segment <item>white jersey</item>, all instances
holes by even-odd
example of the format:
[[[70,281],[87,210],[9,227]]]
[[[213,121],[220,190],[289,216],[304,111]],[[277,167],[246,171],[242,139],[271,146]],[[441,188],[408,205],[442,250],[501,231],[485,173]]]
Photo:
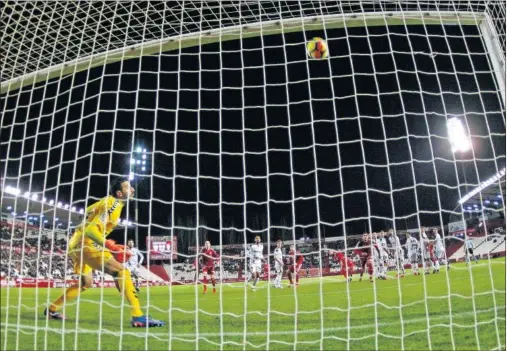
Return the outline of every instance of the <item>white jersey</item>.
[[[434,245],[434,253],[435,257],[439,260],[442,260],[444,257],[444,252],[445,250],[442,239],[439,233],[437,233],[435,234]]]
[[[399,240],[396,235],[393,234],[388,237],[388,242],[391,249],[395,249],[399,247],[398,246],[396,242],[396,239],[398,239],[398,243],[399,245]]]
[[[263,248],[263,244],[253,244],[252,246],[251,244],[248,254],[250,258],[250,269],[252,272],[256,272],[261,273],[262,271]]]
[[[424,258],[429,259],[430,255],[429,248],[429,240],[426,234],[424,232],[420,234],[421,246],[421,253]]]
[[[377,241],[378,244],[381,257],[385,257],[388,256],[388,251],[387,241],[384,236],[384,238],[379,238]]]
[[[469,238],[467,238],[465,242],[465,247],[468,249],[474,249],[473,241]]]
[[[128,250],[131,254],[130,258],[129,259],[126,263],[126,266],[134,268],[135,267],[136,268],[143,263],[144,259],[144,255],[136,248],[132,248]]]
[[[263,258],[263,245],[261,244],[252,244],[250,248],[250,257],[252,261],[261,261]]]
[[[393,250],[398,253],[399,258],[403,258],[404,256],[404,251],[402,247],[398,236],[394,234],[389,237],[392,247]]]
[[[274,253],[274,259],[275,269],[281,269],[283,266],[283,253],[281,248],[275,248]]]
[[[434,244],[435,250],[443,250],[444,248],[443,242],[441,237],[439,233],[436,233],[435,235]]]
[[[407,247],[409,256],[416,255],[417,255],[418,252],[420,248],[420,244],[418,240],[413,237],[409,237],[407,240]]]

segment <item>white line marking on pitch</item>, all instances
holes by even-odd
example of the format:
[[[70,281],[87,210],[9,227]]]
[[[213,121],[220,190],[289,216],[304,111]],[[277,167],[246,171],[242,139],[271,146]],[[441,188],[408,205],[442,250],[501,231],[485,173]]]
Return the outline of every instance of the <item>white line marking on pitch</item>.
[[[224,332],[223,334],[217,333],[200,333],[197,335],[194,333],[176,333],[171,336],[174,338],[181,338],[190,337],[195,339],[196,336],[200,338],[210,337],[231,336],[266,336],[266,332]],[[2,325],[2,330],[4,326],[11,330],[26,333],[23,329],[38,331],[47,331],[59,334],[71,334],[77,331],[73,328],[65,330],[54,328],[37,327],[29,325],[15,324],[8,323]],[[91,334],[106,334],[118,336],[122,334],[144,338],[148,336],[158,337],[163,336],[168,336],[168,333],[140,333],[124,331],[122,332],[116,332],[105,329],[97,330],[90,330],[78,328],[77,332]],[[376,324],[364,324],[366,325],[349,326],[326,328],[323,329],[326,334],[350,330],[359,330],[363,329],[374,328]],[[305,329],[296,331],[299,334],[320,334],[322,329]],[[499,306],[501,307],[478,310],[476,312],[477,314],[488,313],[498,310],[505,310],[505,306]],[[449,315],[431,316],[430,322],[443,321],[450,319]],[[404,324],[426,322],[427,318],[416,318],[403,320]],[[268,333],[273,336],[280,335],[294,335],[294,330],[288,331],[275,331]],[[476,314],[472,311],[453,314],[453,318],[471,316]],[[402,324],[398,321],[394,322],[380,323],[377,326],[382,327],[396,326]],[[430,325],[430,328],[444,326],[441,324],[436,325]],[[168,338],[161,341],[168,341]],[[469,327],[461,325],[461,327]],[[456,323],[452,325],[459,325]]]

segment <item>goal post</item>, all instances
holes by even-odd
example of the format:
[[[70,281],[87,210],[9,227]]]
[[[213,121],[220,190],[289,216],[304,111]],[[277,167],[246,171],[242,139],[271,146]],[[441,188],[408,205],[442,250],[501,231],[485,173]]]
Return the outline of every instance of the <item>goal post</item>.
[[[505,1],[454,0],[362,1],[182,1],[174,2],[44,1],[6,2],[0,13],[2,58],[0,138],[0,219],[1,287],[0,332],[2,349],[269,349],[429,349],[505,349],[505,243],[506,78]],[[123,292],[119,283],[136,277],[125,272],[94,275],[93,284],[76,273],[90,267],[79,266],[98,245],[90,245],[77,256],[68,252],[69,239],[78,226],[91,218],[85,209],[108,194],[115,177],[126,177],[135,188],[134,199],[117,199],[100,221],[124,204],[116,229],[108,236],[122,245],[135,237],[145,255],[140,291]],[[131,328],[139,316],[132,294],[140,301],[142,313],[167,323],[159,328]],[[69,317],[63,321],[43,315],[49,306]],[[329,58],[308,55],[309,47],[328,50]]]

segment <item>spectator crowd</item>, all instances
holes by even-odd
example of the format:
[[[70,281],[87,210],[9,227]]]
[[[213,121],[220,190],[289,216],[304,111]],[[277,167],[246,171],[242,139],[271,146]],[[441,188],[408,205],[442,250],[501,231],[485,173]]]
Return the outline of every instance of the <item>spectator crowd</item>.
[[[68,274],[72,274],[72,263],[66,256],[66,240],[53,238],[47,233],[53,233],[50,231],[45,231],[39,235],[39,231],[34,228],[25,230],[25,228],[13,226],[3,222],[0,225],[0,277],[23,278],[45,278],[64,279]]]

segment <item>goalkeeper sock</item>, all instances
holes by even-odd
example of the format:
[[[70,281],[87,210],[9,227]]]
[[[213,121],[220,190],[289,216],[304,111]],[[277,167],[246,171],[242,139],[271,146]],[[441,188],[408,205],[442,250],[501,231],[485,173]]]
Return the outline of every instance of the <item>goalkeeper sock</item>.
[[[86,288],[81,288],[79,287],[79,283],[77,283],[67,288],[65,292],[50,305],[49,310],[49,311],[54,312],[58,311],[62,307],[65,302],[70,301],[74,299],[79,295],[81,291],[84,291],[88,289]]]
[[[132,317],[138,317],[143,316],[143,312],[141,311],[139,299],[138,298],[133,285],[130,274],[125,268],[117,273],[116,279],[118,280],[120,290],[124,295],[129,302],[131,306],[131,313]]]

